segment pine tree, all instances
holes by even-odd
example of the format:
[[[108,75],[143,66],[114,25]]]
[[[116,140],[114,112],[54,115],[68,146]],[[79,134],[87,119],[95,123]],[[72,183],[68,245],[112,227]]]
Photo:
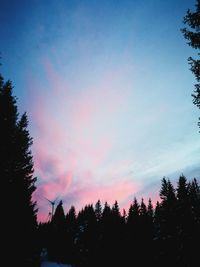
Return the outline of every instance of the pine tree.
[[[198,246],[196,246],[197,242],[199,242],[200,238],[200,187],[197,181],[198,180],[194,178],[190,184],[189,182],[189,197],[191,206],[192,218],[191,228],[190,235],[190,241],[188,245],[189,247],[191,265],[195,266],[195,262],[199,261],[198,260]]]
[[[4,83],[2,76],[0,76],[0,126],[1,130],[0,147],[0,175],[4,192],[8,197],[7,204],[5,208],[5,227],[9,235],[9,249],[13,255],[16,255],[15,264],[30,266],[36,252],[36,234],[37,224],[36,215],[37,213],[36,204],[32,199],[32,195],[36,188],[35,185],[36,179],[33,175],[33,162],[30,148],[32,144],[32,139],[29,134],[28,129],[28,120],[25,112],[19,119],[16,97],[13,96],[12,87],[12,83],[8,81]],[[9,259],[12,262],[13,257]]]
[[[55,212],[53,216],[52,223],[53,224],[54,224],[56,228],[59,228],[66,224],[65,215],[63,207],[63,204],[62,199],[57,206]]]
[[[147,236],[149,243],[149,247],[148,252],[153,251],[153,245],[152,247],[154,235],[154,211],[151,199],[150,197],[148,201],[147,212]]]
[[[179,179],[177,189],[177,198],[179,202],[186,202],[188,199],[188,194],[189,194],[188,190],[188,186],[186,177],[182,175],[182,176],[179,177]]]
[[[117,201],[115,201],[112,207],[111,212],[111,218],[110,237],[110,254],[112,265],[117,267],[118,266],[122,266],[124,262],[124,256],[123,258],[124,250],[124,246],[125,240],[124,235],[125,227],[123,219],[121,215],[119,205]]]
[[[48,250],[50,259],[54,261],[61,262],[66,262],[66,245],[67,239],[66,222],[64,210],[62,201],[60,201],[56,208],[54,215],[50,224],[50,231],[49,235],[50,235]]]
[[[112,212],[110,206],[107,202],[105,202],[102,214],[101,224],[100,239],[100,246],[99,253],[101,256],[99,260],[98,266],[103,266],[105,262],[108,264],[105,264],[109,266],[109,262],[111,265],[111,260],[110,249],[112,246],[112,233],[111,235],[112,227]]]
[[[116,200],[112,207],[112,216],[117,219],[120,218],[120,214],[118,202]]]
[[[101,220],[102,214],[102,208],[100,200],[99,199],[95,205],[95,212],[96,218],[98,222]]]
[[[146,266],[147,258],[148,260],[148,264],[153,267],[153,256],[152,258],[153,252],[153,207],[151,203],[151,201],[149,198],[148,208],[146,205],[143,198],[141,200],[139,211],[139,222],[138,229],[137,229],[140,234],[138,240],[138,257],[141,258],[140,262],[141,266]],[[145,252],[146,257],[142,257],[144,252]]]
[[[147,213],[149,217],[149,218],[153,219],[153,216],[154,212],[152,202],[150,197],[148,201]]]
[[[71,207],[66,215],[66,232],[67,236],[66,241],[66,260],[68,263],[75,264],[76,262],[76,245],[78,234],[78,227],[77,222],[76,211],[74,206],[71,206]]]
[[[197,0],[196,4],[196,8],[195,12],[191,12],[191,10],[188,10],[183,22],[188,26],[189,26],[189,30],[188,28],[183,28],[182,31],[185,38],[189,41],[188,44],[193,48],[198,50],[199,51],[200,47],[200,0]],[[188,61],[191,67],[192,68],[190,68],[193,73],[195,77],[197,82],[195,85],[195,89],[193,95],[192,93],[193,100],[193,102],[199,109],[200,107],[200,60],[198,59],[193,59],[192,57],[188,57]],[[200,128],[200,117],[198,124]],[[198,57],[200,54],[198,51]]]
[[[162,205],[169,205],[167,206],[173,205],[176,200],[175,190],[170,180],[166,180],[165,176],[162,180],[161,188],[160,193],[160,197],[162,200]]]
[[[110,221],[111,209],[108,203],[106,202],[105,201],[104,208],[102,214],[102,220],[104,224],[105,224]]]
[[[136,198],[134,198],[134,200],[132,204],[130,206],[128,213],[127,223],[131,225],[133,223],[137,223],[138,221],[139,215],[139,211],[140,207]]]
[[[94,266],[94,262],[97,254],[97,222],[93,205],[86,205],[84,209],[78,214],[79,234],[77,244],[77,249],[78,249],[80,265],[83,266]]]
[[[189,198],[189,186],[187,182],[187,180],[185,176],[181,175],[179,178],[176,191],[177,191],[177,206],[176,210],[177,216],[177,232],[178,252],[178,260],[179,264],[184,266],[189,264],[188,253],[189,255],[188,245],[191,234],[190,231],[191,231],[191,227],[193,227],[192,219],[191,204]]]
[[[138,245],[140,241],[141,230],[140,225],[140,207],[136,198],[134,198],[134,199],[130,206],[128,213],[126,228],[126,247],[127,253],[126,262],[127,266],[130,261],[131,263],[134,257],[135,261],[135,262],[139,262],[139,260],[140,254],[139,256],[140,244],[138,247]]]
[[[122,214],[122,220],[124,224],[127,222],[127,214],[125,209],[123,209]]]
[[[76,211],[74,206],[71,206],[71,207],[66,215],[66,218],[67,224],[71,225],[70,226],[74,224],[76,220]]]
[[[189,182],[188,189],[189,193],[188,191],[190,201],[193,214],[194,214],[195,220],[197,222],[200,224],[200,187],[198,183],[196,178],[194,178],[190,184]]]
[[[161,262],[165,260],[166,258],[165,263],[167,267],[171,262],[175,262],[176,265],[177,255],[177,211],[177,201],[174,187],[169,179],[167,181],[165,177],[162,180],[161,188],[160,192],[160,196],[162,200],[159,209],[159,231],[160,229],[159,236],[159,243],[158,243],[162,249],[161,248],[160,254],[163,256],[160,258]]]
[[[142,198],[139,211],[140,216],[142,216],[147,217],[147,208],[144,202],[144,199]]]

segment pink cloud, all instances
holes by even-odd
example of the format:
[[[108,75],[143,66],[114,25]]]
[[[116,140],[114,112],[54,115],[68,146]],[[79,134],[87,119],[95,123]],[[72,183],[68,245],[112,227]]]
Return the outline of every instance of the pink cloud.
[[[116,199],[121,206],[121,208],[127,207],[130,203],[130,196],[133,200],[134,195],[141,189],[141,184],[129,179],[129,177],[122,177],[121,180],[112,180],[105,183],[99,182],[94,181],[93,177],[89,177],[89,179],[87,182],[87,178],[82,181],[82,183],[72,185],[70,193],[75,196],[76,205],[78,209],[82,208],[86,204],[95,204],[99,198],[103,204],[106,200],[109,204],[113,204]],[[66,194],[66,200],[68,200],[68,196]],[[86,176],[81,176],[84,177]]]
[[[61,195],[65,195],[70,186],[72,179],[72,178],[71,174],[66,174],[64,175],[63,175],[54,180],[49,181],[41,186],[43,187],[43,191],[46,198],[53,199],[57,197],[61,194]]]
[[[128,178],[117,179],[117,175],[121,175],[129,167],[129,162],[124,161],[119,164],[108,167],[111,169],[103,172],[109,176],[104,178],[102,172],[106,161],[112,152],[113,143],[116,138],[117,131],[114,123],[118,115],[122,111],[127,96],[125,92],[119,95],[119,81],[121,78],[118,72],[114,73],[108,73],[96,84],[95,88],[88,88],[84,91],[80,91],[78,95],[73,93],[71,88],[67,85],[65,79],[59,75],[50,61],[46,59],[43,64],[46,75],[46,82],[49,87],[48,92],[42,83],[38,83],[39,87],[38,96],[34,99],[31,113],[34,123],[34,127],[33,131],[35,134],[33,150],[34,154],[35,172],[39,179],[37,192],[34,197],[37,201],[42,215],[38,218],[44,218],[45,208],[48,215],[44,197],[52,199],[58,196],[66,198],[70,195],[75,195],[78,200],[77,205],[80,207],[89,202],[95,202],[98,198],[109,202],[113,202],[117,199],[121,203],[125,201],[127,197],[138,190],[138,185]],[[31,86],[30,91],[34,90]]]

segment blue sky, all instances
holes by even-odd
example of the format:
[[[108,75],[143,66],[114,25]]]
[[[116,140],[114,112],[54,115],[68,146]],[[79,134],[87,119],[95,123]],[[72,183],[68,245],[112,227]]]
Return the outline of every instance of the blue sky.
[[[134,196],[157,199],[161,177],[166,176],[176,181],[183,172],[188,178],[199,177],[199,156],[200,142],[197,124],[199,113],[197,108],[192,103],[191,95],[195,81],[187,63],[187,58],[196,53],[186,43],[180,31],[183,26],[183,18],[188,8],[193,9],[195,1],[184,0],[166,1],[157,0],[131,1],[91,1],[5,1],[1,1],[0,22],[2,66],[1,71],[5,79],[12,79],[14,86],[14,92],[17,97],[20,111],[27,111],[30,121],[30,132],[34,139],[33,151],[35,164],[35,174],[38,178],[36,195],[42,219],[47,212],[43,196],[49,198],[62,197],[67,208],[73,204],[79,208],[89,202],[95,202],[98,198],[112,202],[117,198],[121,206],[127,207]]]

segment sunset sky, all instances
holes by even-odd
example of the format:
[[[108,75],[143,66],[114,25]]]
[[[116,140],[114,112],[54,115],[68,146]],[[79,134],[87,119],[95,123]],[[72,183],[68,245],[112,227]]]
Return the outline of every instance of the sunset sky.
[[[63,200],[66,212],[72,204],[78,209],[89,203],[94,203],[99,199],[112,205],[116,198],[121,206],[127,208],[135,195],[138,199],[151,197],[155,201],[158,197],[161,178],[165,176],[176,182],[181,173],[190,178],[200,178],[200,137],[197,125],[199,111],[192,103],[191,95],[195,81],[187,62],[189,56],[195,56],[195,51],[187,45],[180,30],[183,26],[183,18],[188,8],[194,9],[195,1],[187,0],[81,0],[34,0],[30,1],[14,0],[0,0],[0,32],[1,72],[5,79],[12,79],[20,113],[28,111],[30,134],[34,139],[33,150],[35,174],[38,178],[37,183],[37,190],[34,196],[38,203],[40,220],[46,220],[50,208],[45,198],[53,200],[57,197]]]

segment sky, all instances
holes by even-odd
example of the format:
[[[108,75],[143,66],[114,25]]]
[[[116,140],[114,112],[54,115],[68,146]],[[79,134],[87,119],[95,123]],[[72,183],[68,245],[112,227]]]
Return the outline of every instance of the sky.
[[[191,95],[195,81],[187,62],[189,56],[196,56],[196,52],[186,44],[180,29],[184,27],[183,18],[188,8],[194,9],[195,1],[189,0],[100,0],[61,0],[57,1],[49,0],[1,0],[0,19],[0,48],[2,65],[0,71],[6,80],[12,80],[14,87],[14,94],[18,99],[19,113],[27,112],[29,120],[29,130],[34,142],[32,148],[37,189],[34,196],[39,208],[38,220],[46,221],[50,208],[49,204],[45,198],[52,200],[62,198],[66,212],[73,204],[78,210],[87,204],[95,203],[99,199],[112,205],[117,199],[121,208],[128,208],[134,197],[147,201],[150,196],[154,202],[159,199],[159,192],[161,180],[164,176],[169,178],[176,184],[178,178],[182,173],[190,179],[195,177],[199,179],[200,141],[199,130],[197,125],[199,110],[193,105]]]

